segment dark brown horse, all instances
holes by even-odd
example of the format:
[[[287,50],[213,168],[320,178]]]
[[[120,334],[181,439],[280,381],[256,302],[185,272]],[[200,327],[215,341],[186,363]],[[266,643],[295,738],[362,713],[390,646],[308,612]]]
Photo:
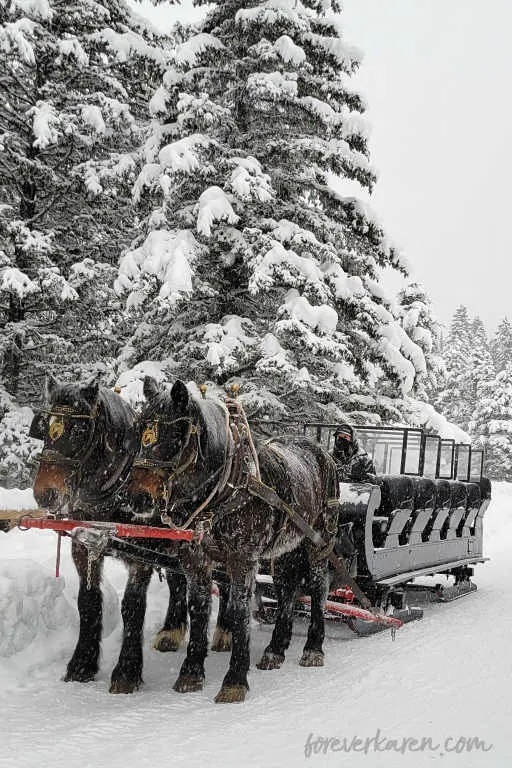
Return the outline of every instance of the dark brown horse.
[[[47,406],[33,418],[30,435],[44,441],[39,468],[34,483],[34,495],[37,503],[51,512],[65,514],[79,520],[96,520],[114,522],[135,522],[127,488],[133,461],[139,447],[140,433],[136,415],[121,397],[93,380],[88,385],[62,384],[50,376],[46,390]],[[103,555],[91,560],[85,547],[74,539],[72,546],[72,556],[80,578],[78,601],[80,627],[78,643],[67,667],[65,680],[83,682],[93,679],[98,669],[102,624],[102,600],[101,585]],[[146,604],[146,593],[153,570],[152,566],[128,560],[128,580],[122,603],[122,614],[124,625],[123,643],[118,663],[112,673],[110,692],[133,692],[142,681],[142,635]],[[154,646],[159,650],[176,650],[185,633],[187,618],[186,579],[178,572],[166,570],[170,594],[169,606],[162,630],[157,636]],[[217,650],[224,650],[226,628],[223,624],[217,631]],[[220,618],[221,624],[226,612],[224,599]]]
[[[277,438],[254,445],[242,411],[233,403],[231,420],[225,404],[217,400],[195,398],[182,381],[177,381],[170,392],[160,390],[155,380],[147,376],[143,384],[147,403],[141,416],[142,448],[133,471],[130,489],[134,496],[134,504],[144,510],[152,509],[170,525],[195,527],[197,542],[181,546],[180,558],[190,577],[191,610],[204,617],[207,613],[212,563],[222,562],[231,580],[230,604],[232,636],[232,652],[229,668],[215,701],[222,702],[244,701],[248,689],[250,602],[258,561],[263,558],[284,558],[285,567],[279,568],[277,582],[279,609],[273,637],[258,666],[262,669],[274,669],[281,665],[290,640],[293,601],[299,580],[304,577],[304,562],[293,568],[293,554],[305,540],[305,534],[292,515],[295,510],[307,524],[320,532],[324,541],[330,539],[336,527],[336,510],[328,502],[338,495],[334,462],[317,444],[298,436]],[[309,588],[312,599],[312,616],[307,639],[300,662],[304,666],[323,665],[324,607],[327,591],[327,551],[320,551],[310,542],[302,550],[307,560]],[[207,647],[207,623],[203,620],[192,624],[187,654],[174,688],[181,693],[202,688]]]

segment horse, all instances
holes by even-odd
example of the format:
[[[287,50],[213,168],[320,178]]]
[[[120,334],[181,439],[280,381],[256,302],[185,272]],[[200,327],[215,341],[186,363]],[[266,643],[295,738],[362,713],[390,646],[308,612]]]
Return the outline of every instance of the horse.
[[[234,400],[228,405],[215,398],[197,396],[179,379],[170,390],[162,389],[152,377],[145,377],[143,390],[146,401],[141,414],[141,450],[134,464],[130,485],[134,507],[150,512],[170,525],[195,528],[195,543],[180,544],[180,559],[189,576],[189,600],[201,616],[207,615],[210,598],[208,586],[213,563],[222,563],[230,579],[230,614],[232,648],[229,667],[215,701],[225,703],[244,701],[248,692],[250,604],[258,563],[261,559],[275,560],[277,575],[278,613],[273,635],[258,665],[258,669],[277,669],[283,663],[291,634],[294,596],[306,569],[312,601],[311,622],[300,662],[304,666],[323,666],[324,609],[328,588],[327,562],[330,547],[316,547],[326,531],[330,542],[336,531],[338,486],[334,461],[319,445],[302,436],[287,436],[254,442],[243,411]],[[202,621],[191,628],[187,654],[173,689],[179,692],[201,690],[204,678],[204,662],[207,651],[206,623]]]
[[[127,489],[133,461],[139,449],[140,433],[136,414],[120,396],[93,379],[83,386],[59,382],[50,375],[46,385],[46,407],[34,416],[30,429],[30,436],[45,441],[33,487],[34,496],[38,505],[55,514],[65,514],[79,520],[95,520],[113,522],[136,522]],[[73,538],[72,557],[80,579],[78,602],[80,624],[78,641],[63,680],[85,682],[94,679],[98,669],[102,627],[102,601],[101,586],[103,555],[91,559],[85,547]],[[153,571],[153,566],[128,559],[124,560],[128,568],[128,579],[122,602],[123,638],[119,660],[111,674],[110,693],[131,693],[142,683],[142,635],[146,604],[146,593]],[[176,650],[185,634],[187,622],[186,580],[183,574],[170,570],[165,570],[170,596],[168,611],[162,628],[155,639],[154,648],[163,651]],[[225,610],[223,606],[217,633],[222,640],[214,650],[225,650],[226,637],[229,632]],[[221,602],[227,603],[225,586]]]

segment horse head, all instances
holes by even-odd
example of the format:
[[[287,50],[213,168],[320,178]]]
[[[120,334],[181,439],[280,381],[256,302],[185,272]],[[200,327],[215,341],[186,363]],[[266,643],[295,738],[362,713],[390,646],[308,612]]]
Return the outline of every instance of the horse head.
[[[79,499],[87,504],[98,503],[111,496],[119,481],[129,468],[138,446],[138,428],[133,411],[118,395],[99,385],[98,376],[94,377],[84,385],[73,383],[62,383],[49,375],[46,384],[46,404],[34,417],[29,432],[30,436],[43,441],[43,450],[39,457],[39,467],[34,481],[33,492],[37,503],[50,511],[54,512]]]
[[[39,505],[53,511],[63,506],[70,498],[78,477],[77,470],[82,463],[93,444],[98,403],[99,383],[96,377],[83,386],[58,382],[51,374],[47,379],[45,392],[46,398],[45,407],[35,414],[29,432],[30,436],[43,441],[43,450],[39,458],[39,468],[34,481],[34,497]]]
[[[149,517],[189,503],[199,503],[208,492],[220,472],[225,449],[219,442],[220,430],[216,428],[219,423],[224,424],[225,410],[222,404],[214,401],[202,401],[192,395],[184,382],[177,380],[169,391],[160,389],[154,379],[148,376],[144,380],[143,390],[146,401],[140,419],[141,443],[138,457],[134,463],[129,490],[132,496],[131,503],[139,515]]]

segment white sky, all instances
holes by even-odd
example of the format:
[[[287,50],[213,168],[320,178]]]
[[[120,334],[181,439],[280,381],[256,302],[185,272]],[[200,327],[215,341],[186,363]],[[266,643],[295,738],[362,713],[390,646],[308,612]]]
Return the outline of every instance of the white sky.
[[[353,81],[368,101],[368,118],[372,127],[371,152],[373,164],[379,170],[379,180],[371,200],[388,233],[409,259],[414,277],[426,286],[439,319],[447,324],[458,304],[466,304],[472,315],[479,314],[490,332],[504,315],[511,317],[512,238],[509,184],[512,174],[510,142],[512,135],[512,0],[344,0],[345,39],[363,50],[364,60],[360,71]],[[161,19],[177,15],[190,21],[199,13],[190,0],[183,0],[180,9],[152,9]]]

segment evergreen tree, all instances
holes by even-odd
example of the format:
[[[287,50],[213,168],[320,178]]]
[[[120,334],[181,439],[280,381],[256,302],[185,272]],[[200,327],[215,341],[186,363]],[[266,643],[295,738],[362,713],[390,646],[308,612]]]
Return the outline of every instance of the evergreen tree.
[[[354,180],[370,190],[376,177],[369,163],[363,102],[346,81],[359,65],[359,54],[341,39],[338,2],[268,0],[264,3],[233,0],[214,3],[199,31],[181,29],[183,40],[174,53],[174,62],[150,103],[155,117],[153,134],[145,148],[146,164],[136,183],[135,194],[145,216],[140,235],[122,261],[117,285],[140,324],[121,358],[123,368],[150,358],[167,361],[169,376],[242,383],[243,401],[251,415],[339,418],[342,414],[374,419],[376,412],[399,419],[399,397],[413,388],[416,374],[426,369],[422,349],[405,333],[377,281],[378,267],[405,268],[364,204],[335,192],[329,182],[332,174]]]
[[[453,317],[445,347],[444,358],[446,369],[446,386],[440,394],[436,404],[447,419],[463,429],[467,430],[472,416],[474,399],[472,388],[470,365],[472,345],[470,326],[470,321],[467,308],[461,305],[456,311]]]
[[[112,357],[120,346],[121,308],[112,286],[120,250],[133,238],[133,215],[129,203],[136,165],[135,152],[141,141],[141,122],[154,79],[162,72],[167,58],[144,21],[138,18],[125,0],[72,0],[11,0],[0,4],[0,384],[8,395],[0,412],[0,443],[7,444],[12,409],[39,399],[43,367],[70,373],[93,367],[99,358]]]
[[[429,400],[435,397],[444,378],[445,368],[440,352],[441,336],[441,327],[433,313],[431,301],[423,287],[416,282],[410,282],[398,293],[398,300],[402,326],[413,342],[421,348],[425,359],[425,369],[417,372],[413,392],[420,400]]]
[[[495,369],[498,372],[502,371],[505,367],[507,363],[512,363],[512,325],[506,317],[499,323],[495,334],[491,342],[491,351],[493,358]]]
[[[480,390],[487,381],[494,381],[495,375],[495,369],[490,346],[485,327],[482,321],[479,317],[475,317],[470,324],[470,331],[471,347],[470,351],[468,373],[469,395],[469,403],[472,414],[477,406]]]
[[[478,447],[483,447],[486,453],[485,470],[491,479],[497,480],[512,481],[512,363],[507,363],[504,369],[498,373],[494,379],[487,381],[480,386],[478,400],[471,424],[471,431],[474,438],[474,444]]]

